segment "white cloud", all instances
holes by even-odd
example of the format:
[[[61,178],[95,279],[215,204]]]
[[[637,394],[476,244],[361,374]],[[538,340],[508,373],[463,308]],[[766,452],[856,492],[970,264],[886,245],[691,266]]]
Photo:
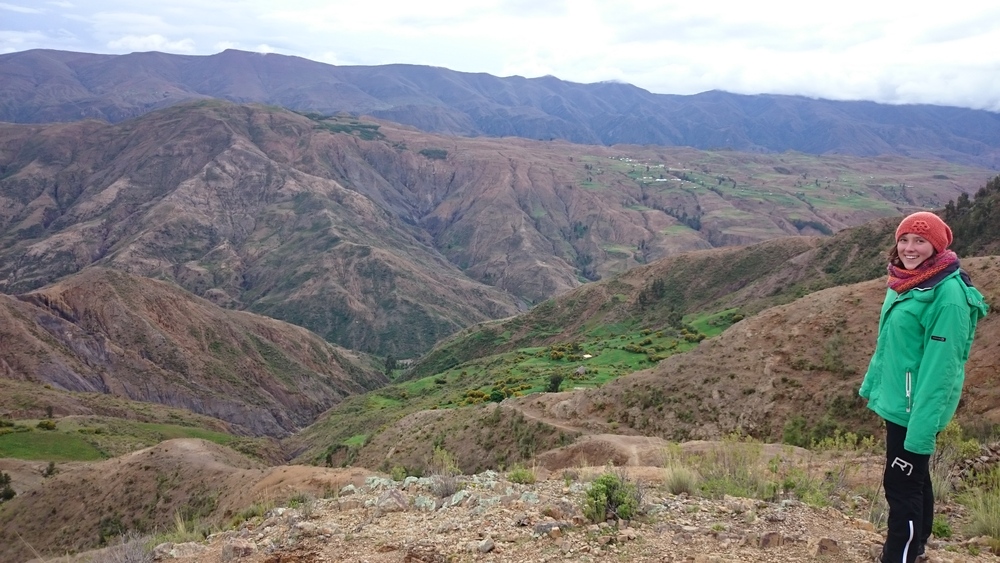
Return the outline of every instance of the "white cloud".
[[[21,32],[0,30],[0,53],[7,53],[20,51],[33,48],[35,44],[45,40],[46,38],[43,34],[36,32]]]
[[[140,51],[165,51],[179,53],[195,53],[195,42],[191,39],[184,39],[177,41],[171,41],[159,34],[153,34],[144,36],[128,35],[112,41],[108,42],[107,46],[112,50],[133,52]]]
[[[9,4],[0,2],[0,10],[6,10],[8,11],[26,14],[41,14],[45,11],[35,8],[31,8],[18,5]]]
[[[1000,7],[977,0],[952,0],[946,5],[915,4],[907,0],[844,0],[821,4],[787,0],[485,0],[470,2],[390,0],[282,0],[174,0],[135,7],[134,0],[89,0],[85,3],[51,0],[64,8],[45,15],[8,10],[0,22],[1,31],[39,34],[17,40],[0,37],[0,51],[50,47],[96,52],[143,50],[208,54],[231,48],[295,55],[339,65],[404,63],[432,65],[461,71],[530,77],[548,75],[575,82],[624,81],[657,93],[689,94],[714,89],[743,93],[777,93],[898,103],[936,103],[995,109],[1000,102],[1000,48]],[[0,6],[31,10],[12,0],[0,0]]]

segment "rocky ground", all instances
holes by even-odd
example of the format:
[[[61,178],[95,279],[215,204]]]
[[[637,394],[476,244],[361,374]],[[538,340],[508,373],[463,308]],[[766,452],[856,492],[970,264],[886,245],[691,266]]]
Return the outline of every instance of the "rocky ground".
[[[436,477],[397,481],[373,475],[360,486],[348,485],[328,498],[311,499],[293,508],[277,508],[230,531],[212,535],[204,543],[160,544],[154,551],[156,560],[178,563],[246,562],[251,563],[306,563],[333,562],[390,563],[612,561],[649,562],[871,562],[882,538],[869,521],[830,507],[815,508],[794,500],[768,502],[732,497],[714,500],[670,493],[656,480],[664,469],[630,467],[626,476],[642,486],[643,514],[629,522],[589,523],[581,511],[591,479],[604,468],[584,468],[565,475],[551,475],[531,485],[513,483],[494,472],[456,478],[455,482]],[[933,540],[928,552],[932,562],[995,561],[984,538]],[[111,554],[107,551],[79,557],[74,561],[107,561]],[[943,511],[959,510],[958,506],[944,506]]]

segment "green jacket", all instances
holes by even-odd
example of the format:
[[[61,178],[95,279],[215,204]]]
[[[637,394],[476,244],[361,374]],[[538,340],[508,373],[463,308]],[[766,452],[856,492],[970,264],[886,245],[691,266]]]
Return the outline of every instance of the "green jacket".
[[[961,270],[957,270],[929,287],[917,287],[899,294],[888,288],[880,316],[876,348],[860,389],[860,395],[868,400],[868,407],[884,419],[907,428],[904,449],[919,454],[932,454],[935,448],[936,436],[951,420],[958,405],[964,381],[964,367],[969,355],[977,322],[987,314],[988,308],[981,293],[973,287]]]

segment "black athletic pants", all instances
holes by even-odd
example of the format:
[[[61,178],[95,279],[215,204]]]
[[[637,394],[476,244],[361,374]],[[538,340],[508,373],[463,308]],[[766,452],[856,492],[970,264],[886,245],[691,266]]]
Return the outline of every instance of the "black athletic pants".
[[[907,434],[905,427],[886,421],[886,462],[883,479],[883,484],[889,508],[887,537],[882,556],[883,563],[913,563],[930,536],[933,522],[934,498],[929,471],[929,455],[916,454],[905,450],[903,445]]]

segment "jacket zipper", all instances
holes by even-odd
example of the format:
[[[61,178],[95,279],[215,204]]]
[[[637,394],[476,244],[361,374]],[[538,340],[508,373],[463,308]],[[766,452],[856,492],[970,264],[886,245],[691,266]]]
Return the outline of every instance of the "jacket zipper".
[[[911,375],[911,371],[906,371],[905,389],[907,404],[906,411],[907,413],[911,412],[912,404],[912,398]]]

